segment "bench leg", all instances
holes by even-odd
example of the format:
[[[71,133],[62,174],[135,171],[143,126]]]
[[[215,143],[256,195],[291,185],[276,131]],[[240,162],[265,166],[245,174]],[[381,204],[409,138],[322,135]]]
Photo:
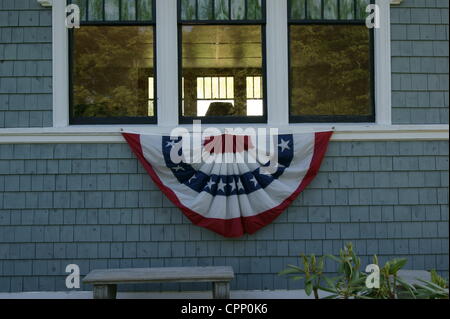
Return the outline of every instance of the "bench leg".
[[[93,291],[93,295],[94,299],[116,299],[117,287],[117,285],[94,285]]]
[[[230,289],[229,282],[213,282],[213,299],[230,299]]]

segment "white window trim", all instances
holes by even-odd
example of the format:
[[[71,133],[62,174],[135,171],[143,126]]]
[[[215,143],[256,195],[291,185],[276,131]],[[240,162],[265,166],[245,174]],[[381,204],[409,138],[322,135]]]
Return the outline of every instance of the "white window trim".
[[[267,8],[266,43],[268,124],[270,126],[284,126],[289,125],[289,90],[287,0],[267,0]],[[178,93],[178,77],[177,4],[177,0],[156,0],[157,55],[157,102],[158,126],[165,127],[178,125]],[[69,127],[69,89],[67,83],[69,70],[68,37],[68,30],[65,26],[65,1],[58,1],[53,4],[53,43],[58,44],[53,46],[53,68],[54,72],[53,83],[53,127]],[[381,13],[381,28],[375,30],[375,101],[376,123],[371,125],[391,125],[391,65],[390,30],[390,4],[384,0],[377,0]]]
[[[445,141],[449,141],[449,125],[443,125],[342,125],[334,127],[329,125],[305,126],[290,126],[278,127],[281,133],[301,133],[315,131],[325,131],[332,130],[336,133],[333,134],[332,141],[340,142],[359,141],[437,141],[441,140]],[[126,143],[121,135],[122,129],[116,126],[70,126],[65,128],[28,128],[0,129],[0,144],[59,143]],[[160,127],[153,125],[145,126],[130,126],[123,129],[144,134],[170,134],[171,127]],[[223,128],[229,127],[233,125],[222,125]],[[205,128],[211,126],[204,124]]]
[[[123,130],[139,131],[153,133],[169,133],[171,129],[178,125],[178,56],[177,0],[156,0],[157,6],[156,28],[157,32],[157,89],[158,125],[97,125],[93,126],[69,125],[69,89],[68,85],[69,71],[68,30],[65,26],[65,1],[53,1],[53,128],[0,129],[0,143],[56,143],[60,142],[79,143],[125,142],[119,133]],[[376,123],[348,124],[343,123],[315,124],[289,124],[288,55],[288,47],[287,0],[267,0],[267,14],[266,41],[268,121],[267,125],[256,124],[245,126],[266,127],[278,127],[280,131],[299,132],[315,130],[335,130],[333,140],[338,141],[412,140],[448,140],[449,125],[391,125],[391,74],[390,3],[385,0],[377,0],[381,13],[381,28],[375,30],[375,67]],[[213,125],[217,127],[233,127],[231,123],[227,125]]]

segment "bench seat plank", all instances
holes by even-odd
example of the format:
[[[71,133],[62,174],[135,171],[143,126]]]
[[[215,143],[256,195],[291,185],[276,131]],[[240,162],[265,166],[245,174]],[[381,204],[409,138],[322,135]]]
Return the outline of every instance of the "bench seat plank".
[[[171,268],[146,268],[116,269],[93,270],[83,279],[83,283],[90,284],[109,284],[132,283],[143,283],[176,282],[230,282],[234,277],[234,273],[232,267],[173,267]]]

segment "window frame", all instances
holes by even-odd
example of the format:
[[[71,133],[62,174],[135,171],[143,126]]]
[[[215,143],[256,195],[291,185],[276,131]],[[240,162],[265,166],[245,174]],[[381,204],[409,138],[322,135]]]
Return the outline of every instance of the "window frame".
[[[266,34],[267,18],[267,0],[261,0],[262,16],[261,20],[183,20],[181,16],[181,0],[177,0],[177,31],[178,73],[178,124],[192,124],[194,120],[200,120],[206,124],[230,124],[234,123],[243,124],[268,124],[267,82],[267,38]],[[183,90],[182,83],[183,72],[182,57],[182,30],[183,26],[190,26],[227,25],[259,25],[261,29],[262,71],[263,83],[263,116],[212,116],[208,117],[192,116],[184,116],[182,108],[182,94]],[[214,15],[215,2],[213,0],[213,13]],[[196,2],[198,9],[198,0]]]
[[[130,21],[88,21],[86,22],[80,21],[80,27],[87,26],[96,26],[113,27],[121,26],[125,27],[132,26],[147,26],[152,27],[153,39],[153,87],[154,93],[153,104],[153,108],[154,115],[150,117],[73,117],[74,105],[73,71],[74,67],[74,49],[75,39],[74,35],[75,29],[68,30],[68,56],[69,96],[69,125],[96,125],[137,124],[158,124],[158,108],[157,79],[157,40],[156,19],[157,13],[156,0],[151,0],[152,4],[152,21],[128,20]],[[119,17],[121,10],[121,0],[119,2]],[[103,8],[105,10],[105,0],[102,0]],[[73,3],[71,0],[66,0],[67,4]],[[106,13],[103,9],[103,15]]]
[[[375,33],[374,29],[369,29],[369,41],[370,55],[369,59],[370,69],[370,107],[372,114],[364,116],[365,115],[293,115],[292,98],[292,87],[291,66],[292,62],[291,49],[291,26],[296,25],[365,25],[365,21],[356,19],[348,20],[343,20],[339,19],[335,20],[323,19],[291,19],[291,7],[292,1],[287,0],[288,34],[288,88],[289,92],[288,95],[289,105],[288,109],[289,123],[295,124],[308,123],[372,123],[376,124],[377,114],[377,108],[375,65]],[[375,0],[371,0],[370,3],[375,4]],[[324,8],[322,2],[322,17]],[[356,6],[354,10],[356,14]]]
[[[259,125],[249,124],[254,127],[277,127],[282,131],[299,132],[330,129],[340,132],[351,132],[344,137],[348,140],[368,140],[380,136],[385,137],[384,132],[397,129],[392,127],[391,52],[391,2],[384,0],[376,0],[376,4],[380,6],[380,29],[375,29],[375,73],[376,123],[289,123],[288,87],[287,16],[287,0],[266,1],[267,13],[267,26],[266,30],[267,44],[267,109],[268,123]],[[89,132],[97,135],[88,137],[90,141],[112,141],[105,133],[120,134],[121,130],[144,130],[156,133],[168,133],[173,128],[178,126],[191,127],[179,124],[178,103],[178,95],[174,93],[178,88],[177,44],[177,0],[156,0],[156,54],[158,58],[156,62],[158,73],[156,79],[158,86],[158,114],[157,125],[128,125],[124,124],[106,125],[74,125],[69,123],[69,67],[68,30],[65,26],[65,1],[54,1],[52,5],[52,62],[53,70],[52,89],[53,110],[52,115],[53,131],[63,134],[63,132]],[[217,128],[234,127],[233,123],[227,125],[217,124]]]

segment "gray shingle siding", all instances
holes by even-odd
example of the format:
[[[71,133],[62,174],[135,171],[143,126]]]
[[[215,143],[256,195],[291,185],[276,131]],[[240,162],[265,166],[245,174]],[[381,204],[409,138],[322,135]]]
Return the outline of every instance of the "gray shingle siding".
[[[352,240],[365,263],[369,263],[371,254],[378,254],[382,260],[400,256],[408,259],[408,269],[437,269],[444,274],[448,274],[448,142],[332,142],[319,175],[307,190],[273,223],[254,235],[236,239],[225,239],[209,231],[192,225],[162,194],[151,181],[126,144],[106,144],[0,145],[0,291],[64,290],[65,266],[71,263],[80,264],[82,275],[95,268],[110,267],[173,266],[190,265],[232,265],[237,274],[233,289],[266,289],[299,288],[301,283],[292,283],[276,275],[286,264],[297,262],[296,257],[301,252],[321,254],[337,254],[344,243]],[[168,289],[207,289],[200,285],[154,285],[128,288],[149,290]],[[330,261],[327,271],[335,271]]]
[[[52,45],[51,10],[42,8],[35,0],[0,0],[0,128],[27,127],[47,127],[52,126]]]
[[[391,10],[392,62],[392,118],[394,124],[449,124],[449,44],[448,15],[449,5],[448,1],[405,0],[400,6],[393,6]]]

